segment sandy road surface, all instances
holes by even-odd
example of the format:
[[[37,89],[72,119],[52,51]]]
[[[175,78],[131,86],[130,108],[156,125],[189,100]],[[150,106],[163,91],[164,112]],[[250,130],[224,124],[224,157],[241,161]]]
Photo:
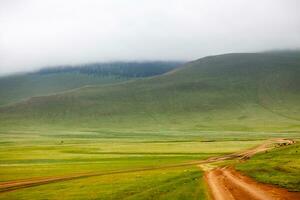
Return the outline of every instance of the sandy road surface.
[[[13,191],[24,188],[53,183],[90,177],[97,176],[102,176],[116,174],[137,172],[154,170],[163,169],[173,168],[187,166],[198,165],[216,162],[225,160],[236,159],[244,159],[250,157],[256,153],[265,151],[269,149],[274,148],[274,146],[287,145],[295,143],[293,140],[283,139],[274,139],[272,140],[268,140],[264,143],[256,147],[243,152],[235,153],[223,156],[215,157],[210,158],[206,160],[196,161],[190,162],[171,165],[160,166],[154,167],[149,167],[133,169],[121,170],[112,171],[104,172],[98,172],[82,173],[72,174],[64,176],[60,176],[44,177],[28,179],[17,180],[4,182],[0,182],[0,193]]]
[[[259,183],[247,177],[240,174],[234,170],[230,168],[218,168],[207,172],[205,178],[208,184],[211,193],[212,199],[217,200],[300,200],[300,192],[290,192],[284,189],[279,188],[269,185]]]

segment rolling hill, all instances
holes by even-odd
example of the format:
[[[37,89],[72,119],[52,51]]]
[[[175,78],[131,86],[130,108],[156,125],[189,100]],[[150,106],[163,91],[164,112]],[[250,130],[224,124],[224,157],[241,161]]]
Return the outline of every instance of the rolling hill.
[[[100,85],[113,83],[144,77],[152,76],[164,73],[182,65],[182,62],[148,61],[149,62],[120,62],[98,63],[70,66],[61,66],[45,68],[35,72],[8,76],[0,77],[0,106],[3,105],[16,102],[34,96],[47,95],[72,89],[89,85]]]
[[[0,126],[4,129],[8,127],[31,129],[46,128],[76,130],[122,129],[137,130],[179,130],[183,131],[198,130],[259,131],[291,132],[300,130],[300,52],[267,52],[265,53],[241,53],[210,56],[188,63],[182,67],[158,76],[145,78],[132,81],[108,85],[90,86],[59,94],[32,98],[25,101],[1,108],[0,121]]]

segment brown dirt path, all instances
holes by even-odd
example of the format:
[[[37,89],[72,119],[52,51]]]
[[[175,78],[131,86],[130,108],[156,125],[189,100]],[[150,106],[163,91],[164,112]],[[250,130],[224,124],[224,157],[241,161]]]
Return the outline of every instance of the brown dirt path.
[[[290,192],[287,190],[270,185],[259,183],[248,177],[242,175],[236,171],[230,168],[218,168],[207,172],[205,178],[209,186],[212,199],[217,200],[300,200],[300,192]]]
[[[289,192],[288,190],[280,188],[270,185],[259,183],[248,177],[242,175],[233,169],[226,167],[221,168],[216,168],[208,171],[205,175],[205,179],[209,187],[210,191],[211,198],[214,200],[300,200],[300,192]],[[266,151],[272,148],[290,145],[296,143],[292,140],[284,139],[276,139],[274,140],[270,140],[259,146],[241,153],[237,153],[239,159],[247,159],[256,154],[257,153]]]
[[[268,140],[264,143],[256,147],[243,152],[235,153],[223,156],[213,157],[205,160],[169,165],[153,167],[137,168],[135,169],[119,170],[104,172],[97,172],[83,173],[71,174],[64,176],[59,176],[45,177],[16,180],[12,181],[0,182],[0,194],[6,192],[14,191],[19,189],[37,186],[52,183],[65,181],[96,176],[102,176],[116,174],[137,172],[173,168],[186,166],[199,165],[217,162],[220,161],[234,159],[245,159],[250,157],[256,153],[265,151],[272,148],[277,145],[277,146],[293,144],[294,142],[293,140],[283,139],[275,139],[271,140]]]

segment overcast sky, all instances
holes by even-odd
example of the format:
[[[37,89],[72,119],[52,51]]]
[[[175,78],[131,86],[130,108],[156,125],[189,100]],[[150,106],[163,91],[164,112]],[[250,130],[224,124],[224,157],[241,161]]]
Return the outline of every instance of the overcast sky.
[[[0,74],[16,72],[36,69],[43,66],[119,60],[191,60],[211,54],[218,54],[230,52],[249,52],[273,49],[294,48],[300,48],[300,0],[294,0],[0,0]]]

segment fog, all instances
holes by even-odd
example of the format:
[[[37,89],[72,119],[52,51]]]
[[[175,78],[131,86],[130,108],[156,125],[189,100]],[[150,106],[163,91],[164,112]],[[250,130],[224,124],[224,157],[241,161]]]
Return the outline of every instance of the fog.
[[[234,52],[250,52],[274,49],[291,49],[300,47],[300,1],[295,0],[180,0],[68,0],[0,0],[0,74],[5,74],[33,70],[45,66],[87,63],[92,62],[146,60],[193,60],[207,55]]]

